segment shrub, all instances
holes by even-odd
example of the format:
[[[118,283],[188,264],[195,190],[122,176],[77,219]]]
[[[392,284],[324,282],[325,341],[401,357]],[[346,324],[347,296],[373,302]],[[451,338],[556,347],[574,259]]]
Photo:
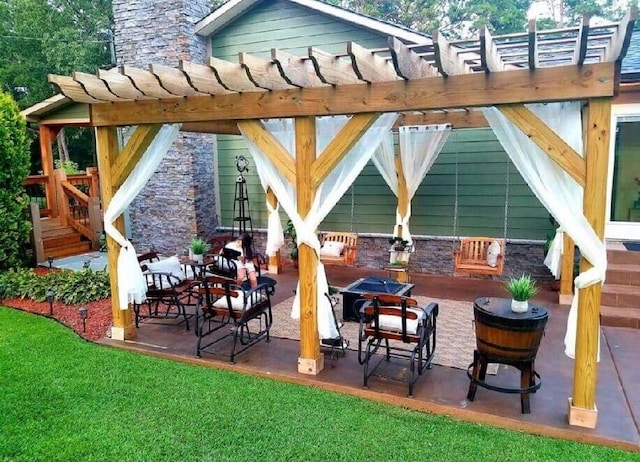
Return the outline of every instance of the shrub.
[[[20,269],[7,271],[0,274],[0,286],[2,290],[0,298],[26,298],[41,302],[46,299],[46,292],[50,288],[54,291],[56,300],[69,305],[81,304],[110,297],[110,284],[107,270],[96,271],[89,268],[79,271],[64,270],[57,272],[51,272],[43,276],[38,276],[33,269]]]
[[[21,116],[17,105],[9,95],[0,91],[0,211],[0,269],[15,268],[25,265],[28,260],[28,255],[25,251],[30,240],[29,199],[22,184],[29,174],[30,160],[30,151],[25,119]]]

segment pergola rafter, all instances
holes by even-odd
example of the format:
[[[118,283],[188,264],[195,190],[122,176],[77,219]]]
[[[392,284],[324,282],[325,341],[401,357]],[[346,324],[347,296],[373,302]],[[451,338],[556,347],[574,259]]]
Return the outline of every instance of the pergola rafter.
[[[584,188],[584,214],[600,239],[604,239],[606,180],[611,99],[619,92],[619,63],[626,52],[638,11],[634,6],[619,23],[591,27],[587,17],[579,27],[538,32],[532,22],[527,32],[494,37],[484,28],[476,40],[451,41],[436,32],[431,43],[404,43],[397,38],[389,38],[388,48],[371,50],[349,42],[344,53],[332,54],[311,46],[307,56],[296,56],[274,49],[269,57],[241,53],[237,63],[211,57],[207,65],[182,61],[176,69],[151,65],[148,71],[127,66],[92,76],[76,72],[72,77],[50,75],[49,79],[72,101],[90,104],[91,124],[96,127],[101,168],[106,177],[102,203],[106,204],[162,123],[183,123],[183,130],[213,133],[238,133],[238,126],[265,153],[295,188],[298,211],[303,219],[309,211],[318,186],[381,113],[402,112],[396,125],[459,121],[471,126],[486,126],[486,119],[473,107],[495,106]],[[595,426],[595,397],[597,326],[601,287],[598,283],[580,291],[574,387],[568,416],[572,424]],[[299,372],[317,373],[324,367],[318,341],[315,273],[318,258],[311,246],[300,245],[301,348],[298,362]],[[579,155],[527,108],[525,103],[583,100],[587,102],[584,158]],[[351,114],[351,120],[318,157],[315,145],[315,116]],[[296,154],[295,160],[258,119],[288,117],[295,118]],[[112,297],[116,338],[135,334],[127,317],[122,315],[116,296]],[[114,127],[125,125],[142,126],[122,152],[117,146]],[[115,242],[109,241],[109,268],[112,279],[112,293],[117,294]],[[272,191],[268,195],[271,204],[278,202]],[[583,259],[583,270],[590,264]]]

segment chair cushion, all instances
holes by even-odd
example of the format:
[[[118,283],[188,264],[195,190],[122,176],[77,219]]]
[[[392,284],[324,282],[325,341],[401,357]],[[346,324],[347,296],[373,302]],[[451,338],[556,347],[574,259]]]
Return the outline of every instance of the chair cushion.
[[[335,257],[339,257],[342,253],[344,249],[344,243],[333,241],[326,241],[320,250],[320,256]]]
[[[181,282],[187,278],[185,274],[179,260],[177,256],[173,256],[166,259],[156,262],[148,263],[147,265],[148,271],[154,273],[158,272],[162,272],[169,273],[178,278]]]
[[[493,241],[487,249],[487,264],[492,267],[496,267],[497,265],[498,257],[501,251],[500,245],[497,241]]]
[[[402,317],[393,315],[379,315],[380,329],[396,332],[402,332]],[[411,308],[407,308],[407,310],[415,313],[419,317],[416,319],[407,319],[406,324],[407,334],[414,335],[416,334],[418,327],[424,318],[425,314],[422,309]],[[372,324],[372,327],[375,327],[375,320]],[[395,307],[400,311],[401,311],[401,307]]]
[[[241,311],[244,306],[244,296],[241,292],[235,297],[230,297],[231,301],[231,306],[232,310],[237,311]],[[226,296],[224,296],[214,302],[213,307],[227,309],[228,307]],[[264,296],[258,292],[252,294],[251,299],[251,305],[254,305],[264,300]]]

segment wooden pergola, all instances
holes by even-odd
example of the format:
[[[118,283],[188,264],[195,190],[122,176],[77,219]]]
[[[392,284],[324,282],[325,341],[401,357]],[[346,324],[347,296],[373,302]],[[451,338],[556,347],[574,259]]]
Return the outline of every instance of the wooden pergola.
[[[239,134],[238,126],[268,156],[296,189],[297,211],[304,218],[308,212],[319,184],[382,112],[401,112],[400,123],[480,123],[474,107],[495,106],[584,188],[584,214],[598,236],[604,240],[606,188],[609,151],[611,100],[618,93],[620,64],[628,46],[638,10],[632,8],[621,22],[591,28],[587,17],[580,27],[538,32],[533,21],[527,33],[492,37],[485,28],[475,40],[448,42],[440,33],[424,43],[405,44],[391,37],[387,48],[370,50],[349,42],[344,54],[335,55],[310,47],[308,55],[300,58],[274,48],[270,60],[240,52],[238,63],[213,58],[205,65],[182,61],[177,68],[153,65],[146,69],[125,66],[91,75],[77,72],[70,76],[49,76],[67,98],[90,105],[90,124],[95,127],[104,207],[109,203],[164,123],[182,123],[182,131]],[[568,412],[570,424],[594,427],[598,416],[595,401],[601,286],[597,284],[579,292],[579,313],[573,389]],[[316,268],[318,256],[312,248],[303,244],[299,251],[300,296],[301,300],[299,373],[318,374],[324,364],[318,341],[316,294]],[[585,100],[584,157],[580,156],[523,104],[555,101]],[[117,243],[108,239],[114,325],[111,338],[125,340],[136,336],[130,309],[120,310],[117,294]],[[351,114],[351,119],[321,154],[316,151],[316,116]],[[295,160],[262,124],[260,119],[285,117],[295,119]],[[126,145],[120,151],[116,133],[117,126],[138,126]],[[398,198],[400,211],[407,207],[406,189]],[[267,191],[268,200],[275,204],[277,199],[272,191]],[[116,227],[124,232],[123,217],[116,222]],[[581,271],[592,266],[583,258]]]

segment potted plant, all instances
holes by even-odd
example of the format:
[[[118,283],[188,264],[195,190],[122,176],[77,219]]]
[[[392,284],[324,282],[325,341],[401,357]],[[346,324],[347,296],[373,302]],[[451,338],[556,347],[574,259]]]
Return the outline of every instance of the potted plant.
[[[190,245],[191,258],[197,262],[197,263],[202,264],[203,262],[204,256],[209,250],[211,246],[203,239],[195,237],[191,240]]]
[[[290,219],[289,219],[284,230],[284,234],[289,240],[289,246],[291,249],[290,253],[290,257],[294,263],[297,268],[298,255],[297,238],[297,233],[295,227]]]
[[[518,313],[522,313],[528,311],[528,300],[534,296],[540,291],[535,281],[528,275],[523,274],[517,278],[512,277],[504,283],[506,289],[511,295],[512,299],[511,306],[511,310]]]
[[[409,242],[405,240],[398,236],[395,236],[391,238],[390,237],[389,242],[391,245],[389,252],[390,252],[389,263],[392,265],[397,265],[402,266],[408,264],[410,251]]]

